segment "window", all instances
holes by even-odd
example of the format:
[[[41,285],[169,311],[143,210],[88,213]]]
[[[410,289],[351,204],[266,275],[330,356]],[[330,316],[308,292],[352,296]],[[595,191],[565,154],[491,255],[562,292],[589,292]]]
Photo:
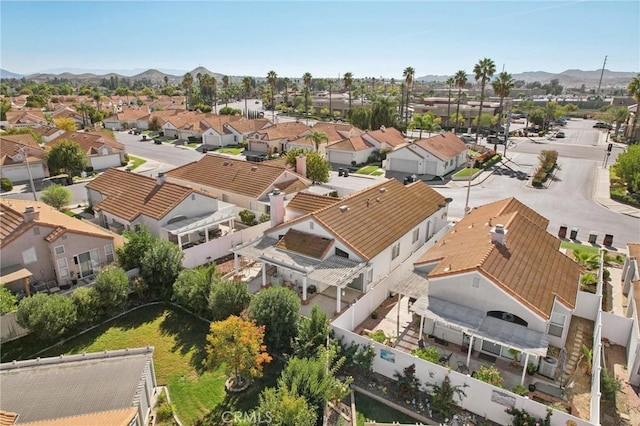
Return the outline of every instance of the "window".
[[[472,287],[477,288],[479,288],[479,283],[480,281],[478,277],[474,277],[472,283]]]
[[[36,236],[40,234],[40,230],[39,227],[35,226],[37,227],[34,227],[34,231],[33,232],[35,236],[36,234]]]
[[[58,246],[54,248],[54,251],[56,255],[61,255],[65,253],[65,251],[64,246]]]
[[[23,261],[23,265],[26,265],[37,262],[37,256],[36,251],[34,247],[32,247],[22,252]]]
[[[110,263],[114,261],[114,257],[113,246],[112,244],[107,244],[109,245],[105,245],[104,249],[105,249],[106,260],[109,264]]]
[[[419,228],[418,228],[413,231],[412,242],[413,243],[417,242],[419,238]]]
[[[551,322],[549,328],[549,334],[556,337],[562,337],[566,320],[566,315],[561,314],[557,313],[553,313],[551,317]]]
[[[338,248],[335,248],[335,255],[341,257],[345,258],[349,258],[349,254],[346,252]]]
[[[400,251],[400,243],[398,243],[392,247],[392,260],[396,259],[399,255]]]
[[[61,258],[57,260],[57,264],[60,278],[68,278],[69,276],[69,270],[67,260],[66,258]]]
[[[502,346],[488,341],[483,341],[482,344],[482,350],[489,353],[500,356],[501,352]]]

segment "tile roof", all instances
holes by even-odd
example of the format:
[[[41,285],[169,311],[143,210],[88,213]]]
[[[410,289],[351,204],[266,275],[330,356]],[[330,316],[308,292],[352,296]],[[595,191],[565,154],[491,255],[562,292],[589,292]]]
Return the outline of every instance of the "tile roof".
[[[349,124],[318,122],[315,125],[296,136],[296,138],[290,141],[295,144],[309,145],[310,147],[314,146],[313,141],[305,139],[305,136],[313,131],[319,131],[325,133],[328,139],[328,144],[334,143],[353,136],[361,136],[365,132]]]
[[[259,163],[237,160],[231,158],[209,153],[198,161],[190,163],[167,172],[167,176],[237,194],[241,194],[253,198],[257,198],[267,191],[285,172],[292,176],[297,176],[306,185],[310,185],[309,181],[287,169],[266,164],[263,162]]]
[[[365,134],[379,142],[384,142],[392,147],[396,147],[405,144],[406,142],[404,137],[400,131],[392,127],[387,127],[387,128],[371,131],[366,132]]]
[[[60,129],[54,126],[42,126],[44,127],[39,127],[35,129],[34,130],[41,134],[43,136],[49,136],[53,135],[59,131],[60,131]]]
[[[196,191],[188,187],[172,183],[166,182],[161,185],[157,185],[157,179],[139,174],[111,168],[106,171],[89,183],[86,187],[99,192],[107,197],[94,206],[94,210],[98,211],[103,210],[129,221],[135,220],[140,214],[159,220],[169,213],[186,198]]]
[[[207,128],[211,128],[220,134],[230,133],[230,131],[226,130],[224,126],[227,123],[241,120],[245,120],[243,117],[227,115],[221,115],[207,114],[202,118],[201,122],[204,132]]]
[[[269,119],[242,119],[237,121],[229,122],[225,125],[232,128],[237,132],[240,133],[246,133],[255,132],[265,128],[265,127],[271,123]]]
[[[43,160],[45,156],[44,150],[38,146],[38,145],[30,134],[21,134],[17,135],[4,135],[0,136],[0,165],[22,164],[25,161],[14,160],[15,155],[20,153],[21,149],[24,148],[27,154],[28,161],[31,162]]]
[[[437,134],[428,138],[419,140],[414,143],[441,160],[447,160],[458,155],[463,152],[465,152],[467,148],[464,142],[458,137],[450,132],[442,134]]]
[[[109,119],[113,120],[134,122],[141,118],[149,115],[149,112],[147,108],[139,108],[125,107],[122,111],[108,118]]]
[[[317,259],[322,259],[331,247],[334,240],[312,234],[299,231],[290,228],[275,245],[278,248],[294,252]]]
[[[116,151],[123,151],[126,147],[121,143],[117,142],[104,134],[99,133],[79,132],[65,132],[51,141],[45,146],[49,149],[64,140],[70,140],[78,143],[85,154],[90,155],[97,154],[99,148],[105,145]]]
[[[274,140],[287,138],[290,139],[296,138],[299,134],[309,129],[304,123],[298,122],[287,122],[283,123],[279,123],[262,129],[257,131],[256,133],[261,135],[265,135],[265,140]]]
[[[10,426],[14,425],[15,421],[17,420],[18,414],[16,413],[9,412],[2,410],[0,410],[0,426]]]
[[[294,194],[298,192],[302,191],[308,188],[308,184],[307,184],[296,178],[288,181],[280,182],[274,185],[276,188],[280,189],[282,193],[289,194]]]
[[[43,236],[49,243],[68,232],[112,240],[117,248],[123,244],[123,238],[89,222],[71,217],[42,202],[4,198],[0,198],[0,243],[0,247],[4,247],[17,238],[33,226],[37,225],[53,229],[51,234]],[[24,211],[30,205],[39,213],[39,218],[29,222],[24,221]]]
[[[420,258],[414,265],[437,263],[436,267],[428,273],[429,278],[447,276],[477,270],[505,291],[543,318],[549,318],[556,297],[569,307],[574,307],[578,290],[581,266],[558,250],[561,241],[546,231],[548,221],[512,197],[476,208],[456,224],[454,228]],[[492,243],[490,232],[495,224],[503,224],[507,232],[505,245]]]
[[[135,406],[118,410],[105,411],[81,415],[47,420],[24,423],[20,423],[21,425],[34,426],[77,426],[98,425],[121,426],[129,426],[139,411]]]
[[[640,267],[640,242],[629,242],[631,243],[627,243],[628,257],[631,258],[635,258],[638,262]]]
[[[332,197],[314,194],[307,192],[299,192],[289,202],[286,207],[288,209],[293,209],[307,213],[313,212],[336,203],[338,199],[336,197]]]
[[[373,145],[372,145],[360,136],[354,136],[343,140],[329,144],[326,148],[328,150],[353,151],[358,151],[365,150],[373,148]]]
[[[422,181],[415,182],[406,186],[396,180],[392,179],[350,195],[316,211],[302,216],[265,231],[270,233],[310,218],[323,226],[365,260],[373,258],[438,210],[445,202],[445,198]]]

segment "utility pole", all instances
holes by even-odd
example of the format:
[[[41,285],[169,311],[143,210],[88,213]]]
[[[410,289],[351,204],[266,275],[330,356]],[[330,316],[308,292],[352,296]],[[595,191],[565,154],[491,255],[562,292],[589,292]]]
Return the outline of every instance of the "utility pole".
[[[607,56],[605,56],[603,65],[600,76],[598,88],[596,94],[598,96],[600,96],[601,85],[603,77],[603,74],[604,72],[607,59]]]

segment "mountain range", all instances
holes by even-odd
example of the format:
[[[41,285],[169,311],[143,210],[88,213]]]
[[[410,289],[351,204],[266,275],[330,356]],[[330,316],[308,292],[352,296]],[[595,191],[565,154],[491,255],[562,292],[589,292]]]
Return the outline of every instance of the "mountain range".
[[[155,69],[111,70],[89,70],[73,68],[58,68],[36,73],[23,75],[0,69],[0,79],[24,78],[36,81],[46,81],[56,78],[85,83],[96,83],[105,78],[116,77],[120,79],[139,80],[145,80],[160,84],[164,82],[164,78],[168,76],[168,81],[174,84],[181,82],[186,71],[163,69],[159,70]],[[587,71],[576,69],[572,69],[557,73],[551,73],[543,71],[535,71],[512,74],[514,80],[522,80],[528,83],[537,81],[543,84],[549,82],[554,79],[558,79],[560,84],[566,87],[579,87],[584,84],[588,88],[593,88],[598,86],[602,70]],[[602,75],[602,87],[625,87],[637,73],[612,71],[605,69]],[[196,79],[197,74],[210,74],[220,81],[224,74],[213,72],[202,66],[188,72]],[[420,77],[416,77],[416,81],[429,82],[444,82],[451,76],[441,75],[427,75]],[[232,82],[238,82],[244,77],[240,76],[229,76]],[[474,81],[473,75],[468,75],[468,81]],[[265,77],[255,77],[260,80]]]

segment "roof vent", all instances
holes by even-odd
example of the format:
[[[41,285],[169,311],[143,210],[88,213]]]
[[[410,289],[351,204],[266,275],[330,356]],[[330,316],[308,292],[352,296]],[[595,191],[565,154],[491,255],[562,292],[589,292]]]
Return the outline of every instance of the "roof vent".
[[[34,211],[34,207],[32,206],[26,206],[25,209],[24,213],[33,213]]]
[[[386,192],[386,188],[384,187],[380,188],[379,191],[380,193],[384,193]]]
[[[257,171],[258,167],[256,166],[252,166],[251,169],[251,171]]]
[[[347,205],[343,205],[339,207],[340,211],[343,213],[347,211],[349,210],[347,209],[349,209]]]
[[[229,166],[232,164],[228,161],[224,161],[226,162],[223,162],[223,166]]]

